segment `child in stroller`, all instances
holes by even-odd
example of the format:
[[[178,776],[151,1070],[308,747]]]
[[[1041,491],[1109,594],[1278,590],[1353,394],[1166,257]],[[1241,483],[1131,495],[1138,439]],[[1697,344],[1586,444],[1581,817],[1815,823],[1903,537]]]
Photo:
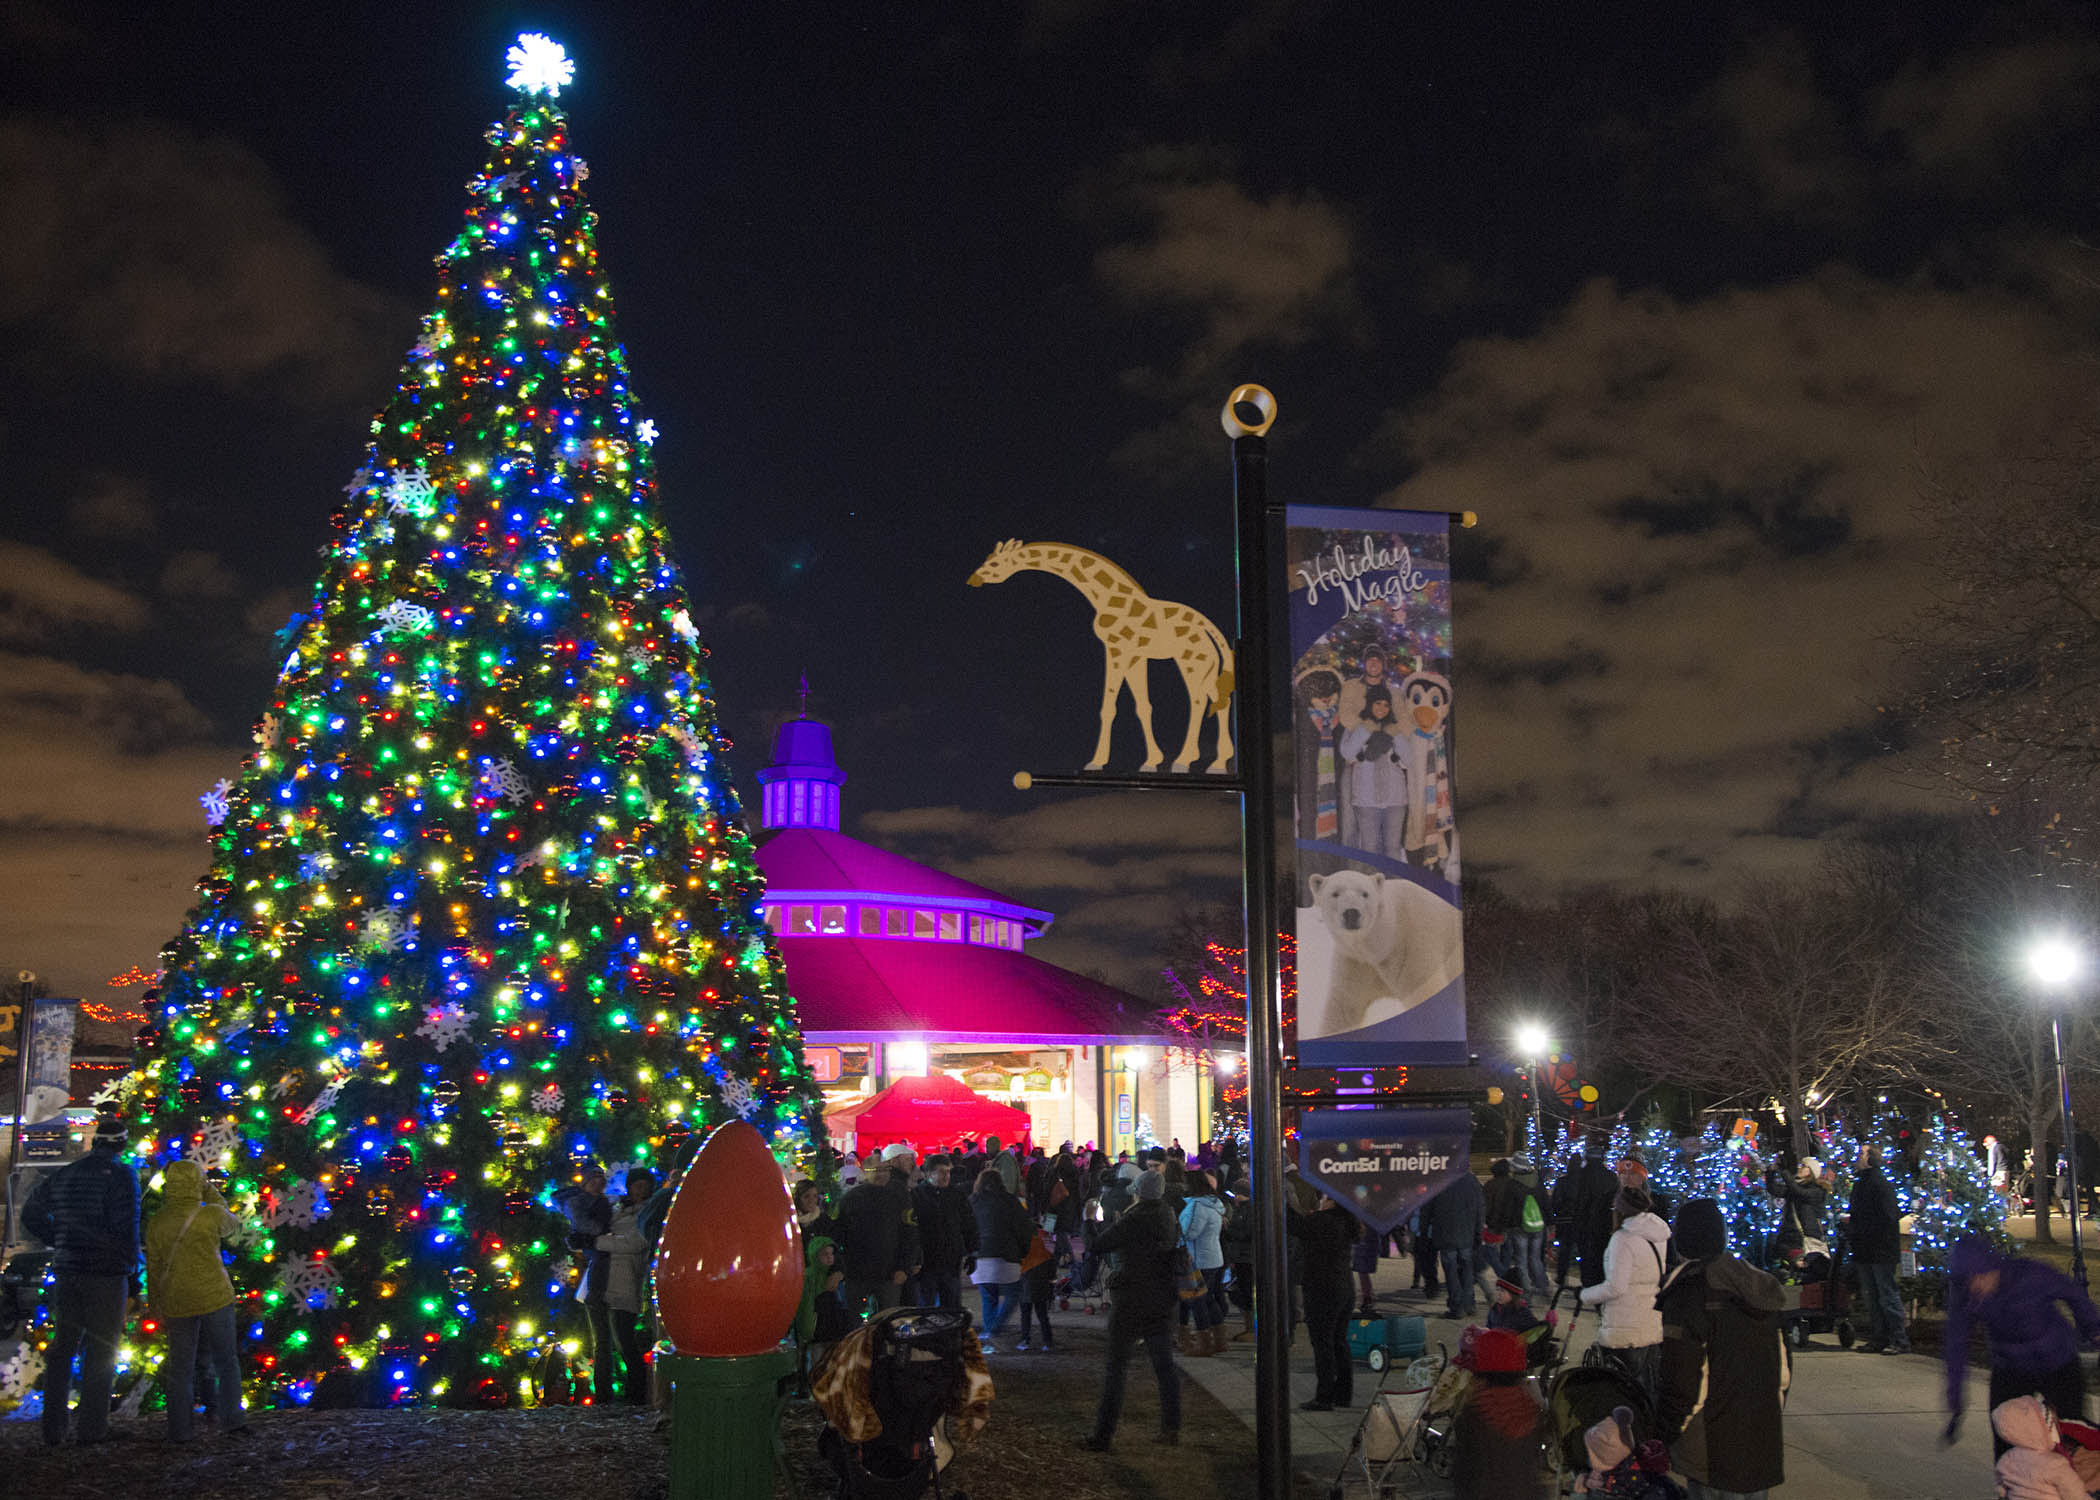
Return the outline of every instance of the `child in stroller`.
[[[828,1423],[818,1448],[839,1474],[839,1500],[916,1500],[929,1486],[940,1496],[938,1474],[949,1453],[973,1440],[985,1423],[992,1394],[991,1381],[967,1313],[958,1309],[897,1308],[886,1311],[837,1341],[813,1374],[813,1397]]]

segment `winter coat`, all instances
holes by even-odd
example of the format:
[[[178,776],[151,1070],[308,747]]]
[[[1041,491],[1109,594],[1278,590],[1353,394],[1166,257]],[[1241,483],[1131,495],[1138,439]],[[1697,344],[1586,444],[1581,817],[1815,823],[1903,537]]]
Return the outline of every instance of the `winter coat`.
[[[1796,1176],[1785,1183],[1781,1191],[1784,1205],[1777,1239],[1782,1249],[1800,1248],[1807,1239],[1824,1240],[1824,1210],[1828,1192],[1820,1182]]]
[[[929,1182],[923,1182],[911,1191],[913,1211],[919,1233],[923,1267],[931,1274],[955,1275],[974,1240],[975,1224],[968,1199],[952,1185],[944,1188]]]
[[[1785,1298],[1777,1280],[1727,1254],[1707,1261],[1684,1263],[1670,1272],[1658,1303],[1664,1327],[1657,1393],[1657,1433],[1670,1444],[1677,1471],[1714,1489],[1752,1493],[1784,1482],[1782,1408],[1791,1373],[1779,1316]]]
[[[554,1203],[568,1221],[572,1234],[588,1234],[595,1240],[610,1230],[612,1218],[612,1202],[607,1196],[589,1194],[579,1187],[567,1187],[556,1192]],[[581,1302],[603,1302],[609,1270],[609,1256],[604,1251],[578,1249],[571,1252],[582,1271],[574,1297]]]
[[[1301,1213],[1292,1208],[1287,1215],[1288,1236],[1297,1243],[1296,1261],[1301,1269],[1302,1281],[1308,1299],[1324,1297],[1351,1300],[1351,1249],[1361,1229],[1358,1220],[1346,1210],[1332,1209]]]
[[[1581,1290],[1581,1302],[1602,1308],[1597,1343],[1614,1348],[1643,1348],[1663,1341],[1662,1317],[1655,1307],[1667,1263],[1671,1229],[1659,1216],[1645,1211],[1630,1218],[1613,1234],[1604,1251],[1604,1282]]]
[[[875,1283],[890,1280],[897,1271],[909,1272],[920,1260],[920,1250],[908,1189],[894,1178],[880,1186],[864,1181],[845,1193],[835,1214],[843,1251],[840,1264],[850,1282]]]
[[[1600,1158],[1589,1158],[1569,1177],[1566,1210],[1578,1253],[1586,1257],[1605,1246],[1614,1232],[1614,1208],[1619,1188],[1617,1174]]]
[[[1434,1243],[1439,1250],[1466,1250],[1476,1245],[1485,1226],[1484,1196],[1481,1184],[1470,1172],[1464,1172],[1435,1196],[1423,1209]]]
[[[972,1195],[971,1204],[976,1235],[976,1254],[981,1258],[1019,1263],[1026,1255],[1037,1228],[1020,1198],[1002,1191],[980,1190]]]
[[[1225,1216],[1219,1234],[1219,1246],[1224,1262],[1235,1265],[1251,1264],[1254,1256],[1254,1241],[1256,1229],[1256,1217],[1249,1199],[1229,1198],[1222,1200]]]
[[[139,1192],[135,1170],[118,1160],[113,1150],[97,1149],[39,1181],[24,1206],[22,1221],[31,1234],[54,1250],[52,1266],[57,1275],[138,1276],[140,1255]]]
[[[220,1251],[220,1241],[241,1231],[240,1222],[225,1206],[220,1190],[208,1181],[199,1163],[181,1158],[168,1166],[163,1181],[162,1204],[146,1225],[145,1242],[148,1299],[154,1315],[162,1320],[203,1316],[230,1305],[236,1296]]]
[[[1998,1261],[1999,1282],[1991,1297],[1976,1299],[1959,1280],[1950,1284],[1945,1332],[1945,1356],[1948,1407],[1953,1414],[1962,1411],[1971,1321],[1980,1322],[1987,1332],[1992,1367],[2040,1376],[2075,1360],[2080,1344],[2100,1340],[2100,1310],[2070,1277],[2037,1259],[2010,1257]],[[2059,1304],[2071,1312],[2075,1327],[2060,1314]]]
[[[838,1272],[836,1265],[826,1266],[821,1263],[819,1251],[828,1247],[836,1250],[835,1243],[826,1237],[820,1236],[805,1242],[805,1271],[802,1296],[793,1327],[794,1336],[803,1344],[831,1341],[841,1320],[848,1320],[857,1325],[858,1320],[846,1314],[830,1281]]]
[[[1491,1176],[1483,1191],[1484,1222],[1486,1230],[1503,1235],[1521,1232],[1520,1218],[1525,1194],[1522,1187],[1511,1174],[1506,1172]]]
[[[1458,1414],[1453,1428],[1451,1474],[1454,1494],[1461,1500],[1524,1500],[1549,1494],[1546,1472],[1546,1419],[1538,1396],[1524,1382],[1506,1383],[1479,1380]]]
[[[1220,1267],[1225,1263],[1219,1236],[1226,1215],[1218,1197],[1206,1194],[1188,1198],[1179,1219],[1182,1235],[1196,1267],[1207,1272]]]
[[[1995,1471],[2000,1495],[2009,1500],[2085,1500],[2089,1493],[2068,1458],[2058,1450],[2056,1427],[2044,1403],[2030,1394],[2004,1402],[1992,1412],[1992,1422],[2000,1438],[2012,1445],[1998,1459]]]
[[[1178,1307],[1176,1253],[1180,1239],[1177,1223],[1162,1201],[1141,1200],[1100,1232],[1094,1244],[1095,1253],[1118,1257],[1108,1284],[1113,1317],[1125,1326],[1141,1334],[1165,1323]]]
[[[1894,1189],[1878,1167],[1868,1166],[1859,1171],[1850,1200],[1849,1248],[1851,1259],[1857,1263],[1894,1265],[1900,1261],[1901,1214]]]
[[[605,1256],[606,1270],[603,1299],[614,1310],[639,1314],[649,1305],[648,1282],[652,1249],[639,1224],[641,1205],[622,1201],[614,1206],[608,1232],[597,1237],[594,1248]],[[579,1289],[578,1300],[586,1300]]]

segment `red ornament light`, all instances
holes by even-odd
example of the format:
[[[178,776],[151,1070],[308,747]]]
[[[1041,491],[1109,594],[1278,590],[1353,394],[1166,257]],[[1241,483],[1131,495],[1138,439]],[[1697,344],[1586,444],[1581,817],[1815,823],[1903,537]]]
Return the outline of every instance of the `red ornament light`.
[[[800,1303],[804,1269],[802,1237],[780,1169],[754,1126],[739,1120],[719,1126],[700,1147],[667,1213],[655,1267],[658,1310],[664,1330],[680,1353],[691,1356],[734,1357],[770,1353],[788,1332]]]

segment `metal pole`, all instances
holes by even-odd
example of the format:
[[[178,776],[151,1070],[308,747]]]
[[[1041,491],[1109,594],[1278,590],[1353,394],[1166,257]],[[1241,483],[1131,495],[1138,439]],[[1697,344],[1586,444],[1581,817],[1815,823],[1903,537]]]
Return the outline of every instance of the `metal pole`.
[[[37,976],[25,969],[18,974],[18,998],[21,1005],[16,1018],[17,1070],[14,1113],[6,1182],[4,1222],[0,1222],[0,1260],[4,1258],[16,1239],[15,1189],[23,1168],[23,1144],[26,1125],[26,1105],[35,1014],[34,988]]]
[[[1238,618],[1236,671],[1237,749],[1242,792],[1247,999],[1247,1054],[1252,1190],[1258,1210],[1255,1245],[1257,1494],[1261,1500],[1287,1500],[1292,1495],[1288,1371],[1290,1320],[1281,1118],[1282,1050],[1276,904],[1277,852],[1271,685],[1270,516],[1266,486],[1266,429],[1274,419],[1274,399],[1258,387],[1240,387],[1228,400],[1222,417],[1232,440],[1237,531]],[[1238,421],[1234,405],[1249,400],[1265,415],[1258,430]]]
[[[2069,1200],[2067,1205],[2072,1245],[2072,1274],[2082,1289],[2089,1285],[2082,1249],[2081,1221],[2075,1138],[2075,1125],[2061,1033],[2061,1010],[2052,1008],[2052,1028],[2063,1124],[2063,1148],[2068,1172]]]

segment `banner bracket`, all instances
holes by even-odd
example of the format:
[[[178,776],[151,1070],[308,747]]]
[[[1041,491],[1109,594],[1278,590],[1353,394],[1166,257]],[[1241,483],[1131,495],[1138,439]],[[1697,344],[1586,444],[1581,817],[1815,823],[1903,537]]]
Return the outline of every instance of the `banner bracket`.
[[[1017,790],[1027,791],[1036,788],[1089,788],[1102,790],[1207,792],[1240,795],[1246,788],[1238,777],[1197,773],[1120,774],[1107,772],[1038,773],[1022,771],[1015,773],[1012,783]]]

